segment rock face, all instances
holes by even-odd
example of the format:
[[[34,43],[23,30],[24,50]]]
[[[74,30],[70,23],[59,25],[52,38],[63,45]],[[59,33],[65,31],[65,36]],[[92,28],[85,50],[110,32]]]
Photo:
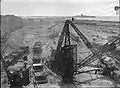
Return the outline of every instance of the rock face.
[[[6,48],[8,51],[12,51],[14,49],[19,48],[17,47],[21,45],[21,43],[20,43],[22,39],[22,37],[21,39],[22,35],[23,34],[16,33],[12,33],[19,29],[23,27],[22,20],[20,17],[17,17],[13,15],[4,15],[6,16],[1,16],[1,52],[4,53],[5,53]]]

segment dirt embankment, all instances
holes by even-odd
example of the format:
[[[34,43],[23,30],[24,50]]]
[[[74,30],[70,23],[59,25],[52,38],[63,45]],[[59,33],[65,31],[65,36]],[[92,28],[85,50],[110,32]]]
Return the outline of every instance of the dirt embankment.
[[[10,51],[12,51],[10,50],[17,48],[13,46],[17,45],[19,44],[15,43],[19,41],[19,39],[15,39],[18,37],[15,37],[17,36],[19,36],[19,34],[16,34],[17,35],[16,36],[15,36],[14,35],[13,33],[14,32],[19,29],[23,27],[22,20],[20,17],[17,17],[13,15],[4,15],[6,16],[1,16],[1,52],[4,53],[6,49],[8,49],[9,47]],[[11,38],[11,36],[13,36],[14,37]],[[12,41],[13,40],[15,41]]]

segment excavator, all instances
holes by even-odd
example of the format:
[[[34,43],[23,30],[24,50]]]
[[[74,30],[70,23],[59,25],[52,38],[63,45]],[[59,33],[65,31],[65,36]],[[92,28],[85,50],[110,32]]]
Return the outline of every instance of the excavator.
[[[27,67],[25,63],[24,64],[23,66],[18,67],[17,68],[15,64],[16,64],[21,61],[21,58],[23,62],[27,61],[28,60],[23,57],[26,57],[29,53],[29,46],[25,46],[27,47],[20,47],[20,49],[18,49],[13,52],[12,52],[6,56],[4,58],[1,53],[1,59],[4,70],[6,72],[8,79],[8,84],[10,84],[10,88],[19,88],[17,87],[22,88],[23,84],[24,86],[29,84],[30,80],[29,79],[29,68],[31,67]]]
[[[63,80],[63,83],[73,83],[74,81],[74,76],[77,75],[84,73],[90,72],[91,71],[95,71],[96,74],[98,70],[99,71],[103,70],[102,71],[102,73],[105,74],[113,72],[112,67],[108,67],[108,64],[104,62],[105,58],[103,57],[107,56],[108,52],[109,54],[113,51],[118,47],[120,46],[120,34],[113,39],[102,46],[101,46],[97,48],[95,48],[89,40],[85,37],[83,33],[79,31],[79,29],[75,26],[73,22],[69,20],[65,21],[65,24],[62,31],[58,41],[58,43],[55,56],[54,55],[54,60],[52,62],[51,66],[51,70],[57,74],[62,76]],[[79,62],[77,62],[77,45],[72,45],[71,42],[70,38],[71,34],[70,35],[69,25],[71,25],[75,31],[85,44],[86,45],[88,49],[90,49],[92,53],[89,55],[84,59]],[[96,67],[99,69],[89,70],[81,72],[78,70],[86,66],[90,66],[90,65],[94,67]],[[97,61],[106,66],[105,68],[103,67],[101,67],[102,69],[97,65],[92,65],[90,64],[94,62]],[[119,68],[120,67],[117,66],[113,67],[113,68],[118,70]],[[115,76],[113,75],[109,74],[111,75],[109,76]],[[107,73],[106,71],[107,69]]]
[[[67,83],[73,84],[75,82],[75,78],[74,76],[85,73],[93,71],[95,71],[95,74],[97,74],[101,72],[102,75],[108,76],[109,75],[105,73],[113,73],[114,71],[115,70],[120,68],[119,65],[115,64],[114,66],[109,67],[109,65],[105,62],[106,56],[113,53],[116,49],[116,48],[120,46],[120,34],[114,38],[110,41],[103,45],[97,48],[95,48],[92,44],[85,36],[75,25],[72,21],[66,19],[63,29],[59,38],[57,47],[54,53],[54,59],[51,60],[49,66],[48,66],[51,71],[59,76],[63,77],[62,78],[62,83],[68,84]],[[20,69],[14,72],[12,72],[8,69],[10,66],[14,66],[16,63],[20,61],[20,59],[29,54],[29,46],[25,47],[22,47],[14,52],[13,51],[10,55],[3,57],[1,54],[1,60],[8,77],[9,82],[11,87],[9,88],[14,88],[14,86],[18,85],[22,88],[23,85],[28,85],[30,82],[28,75],[32,72],[29,71],[29,68],[31,68],[31,66],[27,68],[26,65],[24,66]],[[72,26],[74,30],[78,35],[78,37],[82,39],[88,49],[90,49],[91,53],[89,55],[79,62],[77,62],[77,44],[72,44],[71,42],[71,38],[75,40],[74,36],[73,38],[72,36],[69,29],[69,26]],[[84,71],[80,71],[81,67],[82,68],[86,66],[91,66],[99,68],[97,69],[90,70]],[[35,52],[40,52],[43,50],[37,49],[35,49],[39,46],[39,42],[34,44],[36,45],[35,46],[33,50]],[[18,80],[14,79],[14,77],[17,73]],[[38,62],[37,64],[33,64],[34,66],[38,66],[39,64]],[[92,63],[96,61],[97,61],[97,65]],[[110,76],[114,76],[113,74],[109,74]],[[28,59],[24,59],[25,62]],[[41,68],[44,65],[40,65]],[[119,60],[118,63],[120,63]],[[104,65],[106,66],[101,66]],[[35,62],[34,60],[33,62]],[[9,56],[9,59],[8,57]],[[11,58],[13,59],[10,59]],[[18,83],[15,83],[16,82]]]

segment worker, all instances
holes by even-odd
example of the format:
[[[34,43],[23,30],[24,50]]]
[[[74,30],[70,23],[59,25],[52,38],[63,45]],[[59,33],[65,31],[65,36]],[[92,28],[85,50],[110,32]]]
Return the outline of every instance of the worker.
[[[74,21],[74,18],[72,16],[72,21]]]

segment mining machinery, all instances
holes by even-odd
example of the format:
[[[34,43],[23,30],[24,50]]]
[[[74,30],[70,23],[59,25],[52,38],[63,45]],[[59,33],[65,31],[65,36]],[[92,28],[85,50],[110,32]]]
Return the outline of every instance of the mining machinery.
[[[106,56],[107,56],[114,53],[112,52],[115,51],[118,46],[119,48],[120,44],[120,34],[102,46],[95,48],[93,45],[86,37],[75,25],[72,21],[68,20],[66,20],[62,31],[58,41],[58,44],[56,50],[53,50],[54,52],[53,56],[55,57],[47,63],[51,62],[50,63],[47,67],[45,62],[44,64],[43,62],[40,55],[41,55],[42,51],[40,42],[36,42],[33,48],[33,53],[34,53],[33,57],[33,61],[32,66],[26,68],[26,62],[23,68],[11,73],[11,72],[8,68],[11,66],[15,65],[22,57],[24,61],[27,61],[27,57],[26,56],[30,53],[29,50],[29,46],[25,47],[22,47],[14,52],[13,52],[7,56],[4,57],[3,58],[1,54],[1,60],[4,67],[5,72],[6,71],[11,88],[14,88],[14,86],[19,85],[19,87],[25,86],[29,84],[30,82],[28,75],[32,73],[34,77],[34,83],[33,81],[34,87],[34,88],[38,88],[37,84],[41,83],[41,79],[42,77],[43,81],[47,82],[46,77],[46,75],[39,76],[35,76],[36,72],[41,71],[45,68],[44,67],[48,68],[50,73],[51,73],[55,76],[60,76],[62,79],[62,83],[68,84],[66,83],[74,84],[76,81],[74,76],[81,74],[90,72],[95,71],[94,75],[95,74],[99,74],[99,73],[105,76],[110,76],[114,76],[114,70],[118,70],[120,68],[118,64],[114,64],[116,65],[110,67],[108,63],[105,62]],[[72,26],[76,33],[78,34],[77,41],[79,40],[78,37],[82,39],[88,49],[90,49],[91,53],[85,58],[79,62],[77,62],[77,44],[72,44],[71,42],[71,38],[76,41],[75,37],[71,37],[73,36],[73,34],[71,35],[69,28],[69,26]],[[84,71],[80,71],[81,67],[82,68],[86,66],[91,66],[99,68],[97,69],[90,70]],[[16,74],[19,80],[15,80],[14,78]],[[95,61],[97,61],[97,64],[91,64]],[[33,70],[34,71],[29,71],[29,68],[32,68]],[[114,79],[116,78],[112,77],[112,79]],[[106,73],[110,73],[111,74],[106,74]],[[119,60],[118,63],[120,63]],[[37,55],[37,59],[36,57]],[[39,66],[39,70],[38,68]],[[11,58],[13,59],[10,59]]]
[[[83,33],[79,31],[79,29],[75,26],[73,22],[69,20],[66,20],[63,29],[59,38],[57,47],[55,57],[54,55],[54,60],[52,62],[51,66],[51,70],[57,74],[62,76],[63,80],[63,83],[74,83],[75,78],[73,77],[76,75],[89,72],[91,71],[95,71],[95,75],[98,71],[102,74],[108,76],[108,75],[113,77],[115,75],[107,74],[115,71],[113,70],[119,70],[119,67],[115,65],[116,66],[110,66],[104,61],[106,56],[111,53],[119,46],[120,46],[120,34],[114,38],[110,41],[105,44],[104,45],[97,48],[95,48],[89,40],[85,37]],[[84,59],[79,62],[77,62],[77,45],[72,45],[71,42],[70,38],[71,36],[69,28],[70,24],[72,26],[75,31],[85,44],[86,45],[88,49],[90,49],[92,53],[89,55]],[[98,69],[83,71],[82,72],[78,70],[89,65],[90,67],[90,65],[98,68]],[[105,65],[105,67],[100,66],[96,65],[92,65],[90,64],[97,60],[100,64]]]
[[[32,66],[31,67],[32,71],[31,71],[33,78],[33,84],[34,88],[39,88],[39,86],[42,88],[42,86],[45,88],[60,88],[58,84],[56,82],[53,84],[51,84],[51,80],[48,79],[49,76],[57,77],[57,75],[50,70],[47,65],[47,61],[46,63],[45,58],[42,58],[41,54],[42,56],[42,50],[43,52],[42,47],[42,43],[39,41],[34,44],[32,52],[33,52]],[[45,85],[42,85],[43,84]]]
[[[18,49],[13,52],[12,52],[6,56],[4,58],[1,53],[1,59],[4,70],[6,72],[8,79],[8,83],[10,84],[10,88],[19,88],[17,87],[22,88],[22,86],[24,86],[28,85],[30,81],[29,78],[29,68],[31,67],[27,67],[26,63],[25,62],[27,61],[27,57],[26,57],[29,53],[29,46],[25,46],[27,47],[20,47],[20,49]],[[16,68],[15,64],[16,64],[22,60],[24,63],[24,65],[22,67],[18,68]]]
[[[36,42],[33,47],[33,55],[32,64],[32,68],[33,82],[34,88],[38,88],[38,84],[41,84],[49,82],[48,81],[46,75],[42,75],[41,72],[42,74],[45,70],[43,66],[43,61],[42,63],[43,59],[41,57],[42,52],[42,48],[40,47],[42,47],[41,42]],[[36,76],[36,74],[37,74],[37,75]],[[39,74],[39,75],[38,76],[38,74]]]

